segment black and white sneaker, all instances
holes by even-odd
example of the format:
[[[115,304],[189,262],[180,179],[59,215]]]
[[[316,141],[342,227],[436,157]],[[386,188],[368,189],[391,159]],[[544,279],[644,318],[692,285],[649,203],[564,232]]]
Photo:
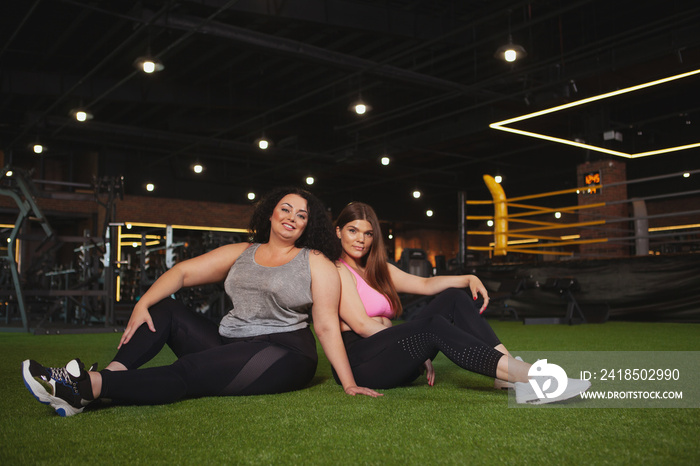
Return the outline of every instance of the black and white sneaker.
[[[59,368],[45,367],[33,360],[25,360],[22,364],[22,372],[25,385],[38,401],[44,404],[49,404],[62,417],[71,416],[82,412],[85,406],[92,401],[92,391],[89,376],[82,362],[78,359],[73,359],[65,367]],[[81,388],[84,393],[85,397],[81,395]]]

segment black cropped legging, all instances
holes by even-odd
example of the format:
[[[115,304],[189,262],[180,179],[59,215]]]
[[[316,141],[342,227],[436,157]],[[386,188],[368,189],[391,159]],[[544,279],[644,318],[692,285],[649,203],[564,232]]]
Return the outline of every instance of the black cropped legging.
[[[446,355],[452,362],[467,370],[492,377],[496,376],[497,363],[504,354],[493,348],[501,343],[484,318],[479,314],[471,296],[463,289],[448,289],[437,296],[423,309],[415,319],[379,332],[367,338],[363,338],[354,332],[343,332],[343,338],[355,380],[358,385],[373,388],[392,388],[410,383],[422,373],[424,361],[435,357],[439,351]]]
[[[102,371],[102,389],[100,397],[133,404],[159,404],[173,402],[186,397],[265,394],[291,391],[303,388],[310,382],[316,372],[317,358],[315,338],[309,328],[283,333],[278,333],[245,338],[226,338],[219,335],[218,325],[189,310],[182,304],[172,299],[165,299],[149,309],[157,332],[151,332],[145,324],[138,328],[129,342],[121,347],[114,359],[127,367],[127,371]],[[155,356],[167,344],[178,358],[172,365],[158,367],[137,369]]]

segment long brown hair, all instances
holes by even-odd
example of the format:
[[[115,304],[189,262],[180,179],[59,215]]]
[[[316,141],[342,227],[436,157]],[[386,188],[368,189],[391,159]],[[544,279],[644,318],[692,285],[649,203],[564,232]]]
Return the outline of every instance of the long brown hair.
[[[372,207],[367,204],[359,202],[352,202],[341,211],[335,223],[335,227],[342,230],[345,225],[356,220],[364,220],[369,222],[373,231],[373,238],[372,245],[368,254],[364,256],[362,265],[365,269],[365,279],[370,286],[386,296],[398,318],[402,312],[402,306],[395,287],[390,277],[387,263],[388,261],[380,225],[378,218]]]

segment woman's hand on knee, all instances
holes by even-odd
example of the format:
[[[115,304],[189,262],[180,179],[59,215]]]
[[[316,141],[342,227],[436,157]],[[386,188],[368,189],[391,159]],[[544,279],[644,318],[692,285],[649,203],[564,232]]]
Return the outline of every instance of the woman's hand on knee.
[[[485,287],[479,278],[473,275],[468,275],[468,279],[469,281],[468,286],[471,292],[472,296],[475,302],[478,298],[479,293],[483,298],[483,304],[479,311],[480,314],[484,312],[487,307],[490,300],[488,293]]]
[[[155,332],[156,331],[150,314],[146,305],[142,305],[138,302],[134,308],[126,328],[118,346],[118,350],[123,345],[128,343],[138,328],[145,323],[147,324],[151,332]]]

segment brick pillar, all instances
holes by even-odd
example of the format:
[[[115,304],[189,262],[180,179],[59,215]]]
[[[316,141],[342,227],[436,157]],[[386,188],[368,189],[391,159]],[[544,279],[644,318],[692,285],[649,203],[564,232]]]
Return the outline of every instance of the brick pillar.
[[[627,200],[627,185],[623,184],[611,187],[604,187],[610,183],[626,182],[626,163],[618,158],[582,163],[577,168],[578,186],[585,186],[587,174],[591,180],[598,174],[603,188],[594,192],[582,191],[578,196],[578,206],[624,200]],[[603,243],[580,244],[580,257],[585,258],[597,258],[624,257],[630,255],[630,246],[622,242],[603,242]],[[608,221],[621,218],[629,218],[629,205],[624,203],[579,210],[579,222],[598,220],[604,220]],[[582,227],[580,231],[581,239],[610,238],[630,236],[628,222],[613,222],[605,224],[588,227]]]

